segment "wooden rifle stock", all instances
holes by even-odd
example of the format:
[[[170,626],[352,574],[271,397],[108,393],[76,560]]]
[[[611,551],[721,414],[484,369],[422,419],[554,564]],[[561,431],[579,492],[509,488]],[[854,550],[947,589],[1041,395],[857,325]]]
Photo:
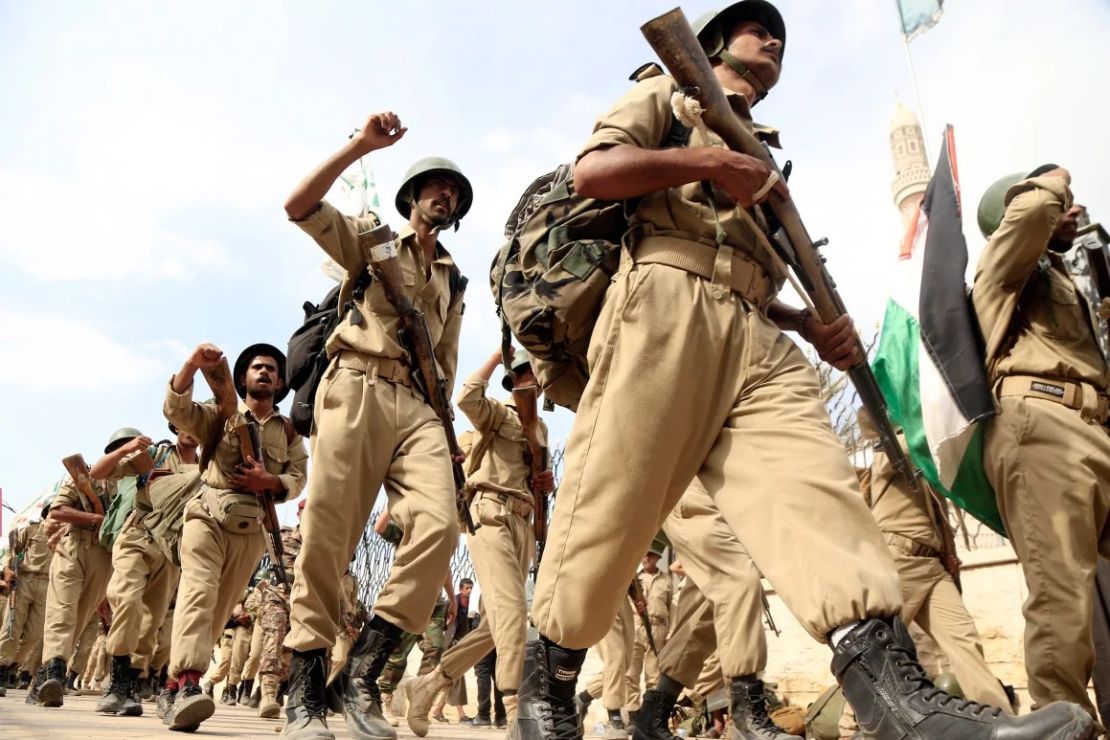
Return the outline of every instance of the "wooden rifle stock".
[[[767,149],[743,124],[732,109],[705,53],[681,9],[677,8],[644,24],[641,31],[681,89],[697,98],[704,109],[701,120],[733,150],[761,160],[776,173],[780,171]],[[769,211],[778,228],[768,234],[780,255],[794,270],[815,308],[818,319],[826,325],[848,312],[819,251],[820,244],[811,239],[791,198],[773,189],[768,198]],[[880,440],[894,467],[913,487],[918,488],[917,474],[912,462],[902,449],[889,419],[885,400],[867,360],[867,353],[857,333],[852,331],[861,362],[847,372],[858,392],[861,402],[873,416]]]
[[[202,368],[202,372],[215,398],[219,417],[212,443],[206,446],[206,450],[210,447],[213,453],[227,420],[233,418],[238,411],[238,395],[235,389],[230,367],[226,357],[222,357],[219,364],[209,368]],[[266,543],[271,566],[278,574],[285,589],[289,590],[289,583],[283,560],[284,551],[279,521],[273,499],[268,492],[256,494],[262,512],[261,522],[267,534]],[[245,462],[248,456],[264,464],[258,422],[248,417],[245,423],[237,429],[241,456]]]
[[[647,611],[646,599],[643,592],[637,576],[634,576],[628,588],[628,595],[632,602],[635,610],[638,615],[645,630],[647,639],[650,647],[654,655],[658,656],[658,650],[654,639],[649,615]]]
[[[14,627],[16,600],[16,590],[18,586],[19,564],[19,559],[16,554],[16,549],[17,531],[13,525],[9,532],[9,554],[12,564],[11,570],[12,576],[9,585],[7,624],[7,639],[10,640],[14,639],[13,633]]]
[[[84,503],[92,509],[95,514],[103,517],[105,512],[103,503],[93,487],[92,481],[88,473],[89,467],[80,453],[63,458],[62,464],[70,475]]]
[[[538,434],[538,387],[533,385],[519,388],[514,387],[512,391],[513,400],[522,426],[528,451],[527,460],[530,470],[529,486],[533,499],[533,522],[534,536],[537,542],[536,563],[540,563],[547,537],[548,524],[547,517],[547,492],[536,490],[531,484],[531,478],[547,470],[546,451],[540,444]]]
[[[469,510],[469,500],[466,490],[466,477],[462,464],[454,459],[462,455],[453,426],[453,414],[446,388],[446,381],[441,375],[434,356],[434,349],[424,314],[415,307],[405,292],[402,270],[397,254],[396,237],[388,225],[381,225],[359,235],[360,245],[375,279],[381,283],[387,300],[397,313],[402,325],[399,340],[409,353],[410,361],[415,367],[414,379],[443,426],[451,461],[456,493],[456,506],[459,519],[469,533],[475,533],[475,526]]]

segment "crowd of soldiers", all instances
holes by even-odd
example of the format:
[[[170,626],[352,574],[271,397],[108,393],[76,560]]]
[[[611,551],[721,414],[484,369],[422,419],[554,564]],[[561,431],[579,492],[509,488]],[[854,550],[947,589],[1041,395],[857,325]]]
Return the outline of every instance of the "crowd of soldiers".
[[[845,698],[840,737],[1077,740],[1101,733],[1090,701],[1092,582],[1110,502],[1109,374],[1088,311],[1061,263],[1079,217],[1065,168],[1046,164],[1011,182],[984,211],[992,219],[971,293],[1000,414],[986,426],[984,461],[1027,583],[1025,656],[1034,711],[1021,715],[984,660],[980,637],[962,601],[944,499],[895,470],[887,451],[876,445],[869,467],[856,470],[831,427],[814,368],[788,331],[841,371],[865,361],[847,315],[828,323],[777,298],[784,280],[751,209],[787,186],[762,160],[733,150],[706,126],[692,126],[681,145],[669,146],[676,81],[650,66],[597,124],[575,160],[573,184],[580,197],[629,203],[629,230],[590,341],[589,372],[565,449],[565,466],[546,539],[535,536],[554,487],[545,425],[535,414],[542,367],[524,352],[500,348],[462,382],[455,406],[474,427],[453,450],[407,331],[408,303],[422,313],[442,388],[454,388],[466,282],[439,237],[464,219],[475,197],[469,180],[449,159],[422,159],[409,170],[394,202],[405,228],[382,243],[379,215],[346,216],[324,199],[340,175],[359,159],[400,141],[407,131],[396,113],[378,113],[294,188],[284,211],[343,270],[338,323],[325,342],[328,362],[314,397],[310,472],[303,438],[276,405],[288,394],[286,356],[268,343],[243,349],[230,373],[241,402],[231,411],[218,398],[222,349],[201,343],[169,381],[162,408],[177,441],[156,444],[134,430],[120,430],[88,473],[107,504],[127,478],[135,478],[135,508],[109,548],[98,535],[103,519],[74,479],[20,535],[14,638],[0,640],[0,671],[35,671],[30,700],[55,708],[87,660],[100,622],[111,680],[97,710],[139,715],[141,695],[158,687],[157,713],[171,730],[194,731],[216,711],[210,685],[225,680],[224,702],[247,700],[257,686],[261,716],[284,714],[283,739],[330,740],[337,713],[353,738],[394,739],[400,712],[415,735],[425,736],[469,668],[492,680],[511,738],[578,740],[588,704],[599,699],[607,712],[605,737],[674,740],[671,718],[682,694],[726,690],[731,737],[780,740],[792,736],[769,715],[761,578],[766,578],[805,631],[832,650],[831,671]],[[693,28],[735,116],[750,134],[768,135],[750,113],[778,82],[786,43],[785,21],[766,0],[743,0],[703,17]],[[448,565],[468,518],[465,538],[482,594],[480,623],[449,647],[430,639],[419,678],[399,681],[417,635],[459,617]],[[372,525],[397,548],[387,580],[364,614],[348,567],[382,490],[389,510]],[[295,500],[307,485],[296,528],[282,531],[283,556],[248,589],[266,548],[265,505]],[[913,622],[945,653],[955,678],[942,691],[922,667],[907,624]],[[658,568],[668,545],[685,580],[672,610],[671,574]],[[578,690],[586,650],[597,644],[605,669]],[[395,259],[404,290],[390,289],[372,268]],[[196,372],[202,371],[218,399],[195,401]],[[465,465],[465,507],[456,511],[456,465]],[[500,365],[508,398],[492,398],[488,385]],[[860,427],[873,439],[876,420],[861,412]],[[204,678],[222,635],[221,659]]]

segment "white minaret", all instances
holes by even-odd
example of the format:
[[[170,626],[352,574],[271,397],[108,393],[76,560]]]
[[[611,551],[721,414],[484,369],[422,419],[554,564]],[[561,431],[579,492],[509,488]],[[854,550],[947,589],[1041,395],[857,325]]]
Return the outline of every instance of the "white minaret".
[[[921,127],[915,114],[898,101],[890,122],[889,139],[895,172],[895,177],[892,186],[893,201],[902,214],[904,231],[908,229],[915,212],[923,199],[926,188],[930,179],[930,174]]]

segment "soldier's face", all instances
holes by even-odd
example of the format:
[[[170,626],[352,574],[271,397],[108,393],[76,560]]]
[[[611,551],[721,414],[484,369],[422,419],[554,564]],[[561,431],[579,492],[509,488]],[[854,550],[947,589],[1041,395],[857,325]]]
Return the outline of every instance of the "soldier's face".
[[[191,435],[183,431],[179,431],[177,437],[177,443],[180,447],[189,448],[195,448],[199,446],[198,440]]]
[[[1078,229],[1078,220],[1084,210],[1083,206],[1075,205],[1065,213],[1057,224],[1051,237],[1049,246],[1054,251],[1062,253],[1068,251],[1073,245]]]
[[[458,184],[453,178],[438,175],[427,178],[421,185],[417,198],[417,204],[420,211],[437,220],[446,220],[454,213],[459,201],[460,191]]]
[[[267,356],[258,356],[253,358],[248,366],[245,377],[245,383],[247,394],[255,398],[261,398],[272,397],[276,391],[281,389],[285,383],[278,372],[278,364],[276,360]]]
[[[781,72],[783,44],[777,39],[759,22],[750,20],[741,22],[732,29],[727,46],[729,52],[750,68],[769,90],[777,83]]]
[[[646,554],[642,560],[642,566],[646,571],[656,571],[659,558],[659,556],[653,553]]]

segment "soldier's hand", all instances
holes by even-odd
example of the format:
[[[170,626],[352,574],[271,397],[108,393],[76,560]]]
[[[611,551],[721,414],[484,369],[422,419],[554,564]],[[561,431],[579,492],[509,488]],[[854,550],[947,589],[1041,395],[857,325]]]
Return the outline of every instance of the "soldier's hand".
[[[201,343],[193,352],[188,361],[190,365],[199,369],[213,367],[217,365],[223,357],[223,352],[216,345],[209,343]]]
[[[943,558],[944,567],[954,580],[959,577],[960,569],[962,565],[962,561],[954,554],[949,554]]]
[[[237,467],[238,472],[229,476],[229,481],[235,489],[248,491],[258,494],[262,494],[272,491],[278,490],[282,487],[279,479],[274,475],[268,472],[263,464],[248,455],[245,462]]]
[[[821,359],[839,370],[846,370],[856,365],[861,359],[854,333],[852,320],[846,313],[829,324],[824,324],[815,316],[811,314],[806,318],[802,333],[804,338],[812,344]]]
[[[711,179],[714,186],[725,193],[744,209],[765,201],[771,191],[776,191],[787,197],[789,192],[784,181],[776,175],[774,185],[769,190],[764,187],[772,178],[772,170],[762,161],[754,157],[729,150],[711,148],[712,155],[715,159],[714,173]]]
[[[127,455],[141,450],[144,451],[154,444],[153,443],[152,439],[146,436],[139,436],[126,443],[122,447]]]
[[[399,117],[391,111],[387,111],[370,115],[360,130],[356,132],[352,138],[358,151],[364,154],[391,146],[402,138],[407,129],[401,125]]]
[[[533,490],[537,492],[546,493],[550,493],[554,488],[554,476],[553,471],[545,470],[533,476],[531,481]]]

